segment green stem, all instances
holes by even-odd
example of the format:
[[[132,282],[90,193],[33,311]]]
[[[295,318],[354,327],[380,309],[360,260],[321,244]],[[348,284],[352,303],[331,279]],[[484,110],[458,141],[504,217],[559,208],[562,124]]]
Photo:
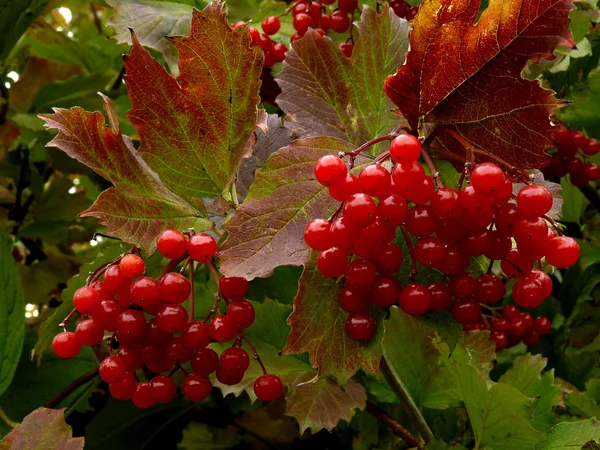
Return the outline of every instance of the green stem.
[[[403,407],[410,418],[413,424],[422,438],[427,443],[434,441],[434,435],[426,422],[420,410],[413,400],[405,386],[395,370],[388,362],[388,358],[384,349],[383,357],[381,361],[380,368],[383,375]]]
[[[10,427],[12,428],[16,428],[19,424],[18,422],[15,422],[10,419],[3,410],[4,409],[0,408],[0,419]]]

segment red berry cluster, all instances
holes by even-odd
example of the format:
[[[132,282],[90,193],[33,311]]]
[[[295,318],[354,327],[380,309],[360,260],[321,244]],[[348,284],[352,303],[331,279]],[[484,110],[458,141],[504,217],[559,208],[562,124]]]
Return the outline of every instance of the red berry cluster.
[[[264,68],[270,68],[276,63],[284,61],[288,49],[285,44],[273,41],[270,36],[276,34],[279,30],[281,25],[279,20],[276,16],[267,17],[263,23],[263,29],[264,33],[261,34],[257,29],[250,27],[248,29],[253,43],[259,45],[263,50],[265,55],[263,65]],[[233,23],[232,28],[235,29],[247,23],[239,21],[240,22]]]
[[[267,373],[254,348],[242,332],[254,322],[255,312],[251,303],[244,298],[248,289],[248,281],[243,278],[219,276],[217,302],[206,319],[200,322],[193,317],[193,300],[192,283],[194,262],[209,264],[218,249],[215,239],[207,234],[183,233],[168,229],[157,238],[157,247],[161,254],[172,261],[162,275],[156,279],[146,275],[145,263],[138,253],[128,253],[93,273],[86,285],[75,292],[73,300],[75,309],[62,325],[64,330],[53,339],[52,349],[61,358],[75,358],[83,346],[98,346],[107,337],[110,353],[100,364],[99,375],[108,384],[112,396],[120,400],[131,399],[137,407],[148,408],[157,403],[168,403],[177,396],[177,385],[172,376],[180,370],[185,376],[181,385],[182,395],[192,401],[202,401],[211,394],[212,383],[208,376],[213,373],[222,384],[232,385],[240,383],[250,364],[250,357],[242,347],[243,340],[252,348],[254,358],[260,361],[264,374],[254,382],[254,391],[259,399],[271,402],[283,394],[283,385],[279,377]],[[81,317],[74,332],[66,331],[66,322],[76,311]],[[219,354],[208,346],[212,341],[221,343],[233,341],[233,345]],[[218,304],[221,297],[227,304],[226,314],[218,315]],[[187,267],[190,272],[190,280],[181,274]],[[182,304],[190,299],[190,314]],[[147,373],[155,374],[144,382],[140,379]],[[172,271],[180,263],[184,263],[181,272]]]
[[[519,278],[512,291],[514,302],[522,308],[536,308],[549,296],[552,286],[549,276],[539,270],[534,270],[534,263],[545,257],[548,264],[563,268],[575,264],[579,257],[579,246],[575,240],[555,233],[555,224],[545,215],[552,209],[553,197],[543,185],[526,185],[513,196],[513,180],[496,165],[488,162],[480,164],[466,174],[470,182],[461,190],[442,186],[439,179],[437,190],[433,180],[418,161],[422,151],[419,139],[405,133],[393,139],[388,153],[377,158],[377,162],[362,169],[357,177],[350,172],[342,159],[333,155],[322,156],[316,164],[315,175],[319,183],[327,187],[331,196],[342,204],[331,220],[315,219],[308,223],[304,232],[304,238],[309,247],[320,252],[317,262],[319,270],[327,277],[344,277],[344,287],[339,295],[339,306],[350,314],[346,323],[346,332],[351,339],[362,341],[370,339],[376,333],[376,322],[369,313],[370,303],[383,309],[397,303],[404,312],[414,316],[450,309],[453,318],[467,329],[489,328],[498,308],[489,307],[504,298],[505,289],[503,280],[491,272],[476,278],[466,272],[472,257],[484,256],[492,261],[501,261],[501,269],[507,277]],[[443,273],[443,282],[436,282],[427,286],[414,282],[403,287],[395,276],[403,264],[403,251],[395,242],[397,229],[401,229],[412,260],[411,281],[417,273],[417,264]],[[519,324],[519,329],[506,335],[506,346],[521,337],[530,344],[536,339],[524,337],[531,327]],[[388,158],[394,162],[391,174],[380,162]],[[500,342],[503,331],[495,328],[494,341]],[[482,314],[482,307],[488,309],[490,314]],[[531,321],[523,319],[526,325]]]
[[[402,18],[406,18],[408,21],[413,20],[417,13],[418,13],[419,7],[417,6],[412,7],[408,4],[402,0],[394,0],[389,3],[390,8],[394,11],[396,15]]]
[[[600,143],[595,139],[589,139],[580,131],[573,131],[561,126],[555,135],[558,150],[553,153],[549,164],[542,170],[546,178],[560,178],[569,175],[571,183],[576,187],[580,187],[590,182],[597,181],[600,177],[600,167],[594,163],[590,162],[586,162],[587,157],[593,156],[600,153]]]

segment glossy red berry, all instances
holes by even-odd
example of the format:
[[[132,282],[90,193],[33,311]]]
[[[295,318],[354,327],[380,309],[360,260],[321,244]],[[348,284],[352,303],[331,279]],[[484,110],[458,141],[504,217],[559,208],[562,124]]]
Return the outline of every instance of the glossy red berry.
[[[348,266],[348,254],[343,250],[337,247],[333,247],[320,253],[317,260],[318,267],[321,273],[327,277],[336,278],[344,274]]]
[[[101,343],[104,337],[104,328],[99,324],[95,321],[91,319],[87,319],[78,323],[76,329],[75,333],[77,338],[81,345],[90,346],[97,345]]]
[[[97,291],[92,288],[88,286],[84,286],[76,291],[73,298],[73,303],[75,308],[81,315],[85,315],[92,314],[96,308],[100,305],[101,301],[100,296]]]
[[[552,325],[549,319],[545,317],[541,316],[537,318],[536,318],[533,325],[536,332],[540,335],[544,335],[550,332],[552,328]]]
[[[133,373],[127,371],[124,376],[119,380],[109,385],[109,390],[112,396],[116,399],[121,401],[131,399],[137,388],[137,381]]]
[[[244,372],[235,372],[223,370],[220,366],[216,372],[216,377],[219,382],[225,385],[229,385],[229,386],[238,384],[242,381],[244,376]]]
[[[230,303],[227,308],[227,316],[233,325],[242,330],[248,328],[254,323],[255,317],[255,310],[252,304],[247,300],[241,299],[239,300],[235,300]]]
[[[523,337],[523,343],[528,346],[533,346],[539,343],[540,338],[539,334],[536,331],[532,330],[526,333]]]
[[[418,186],[426,176],[425,172],[422,166],[415,161],[411,162],[401,163],[395,165],[392,171],[392,178],[393,184],[392,189],[397,193],[404,196],[416,186]]]
[[[344,217],[350,226],[358,228],[364,227],[372,223],[375,219],[377,215],[377,207],[372,197],[366,194],[360,193],[349,196],[344,204],[343,211]]]
[[[395,274],[401,268],[403,261],[403,257],[402,250],[396,244],[388,243],[379,246],[374,249],[372,253],[371,260],[375,266],[377,272],[382,275],[387,275],[389,276]]]
[[[455,321],[461,324],[468,324],[477,322],[481,317],[481,309],[479,303],[472,301],[455,301],[450,310],[452,316]]]
[[[490,335],[490,339],[495,343],[496,347],[496,351],[502,350],[508,346],[508,337],[506,333],[501,331],[493,331]]]
[[[219,361],[220,369],[231,372],[245,372],[248,368],[250,364],[250,358],[248,354],[244,349],[237,347],[229,347],[221,353]]]
[[[440,312],[446,310],[450,306],[451,300],[451,296],[449,288],[440,282],[435,282],[427,286],[428,291],[429,290],[431,298],[430,304],[429,311],[434,312]]]
[[[140,276],[144,273],[145,269],[145,264],[141,257],[137,255],[133,254],[126,254],[121,260],[119,264],[121,273],[125,278],[130,279],[136,278]]]
[[[167,376],[158,375],[152,378],[150,382],[151,394],[155,401],[162,404],[167,404],[174,400],[177,392],[177,386],[173,380]]]
[[[188,320],[188,314],[186,309],[182,306],[178,304],[165,304],[159,308],[156,317],[158,326],[163,330],[167,332],[172,333],[183,330]]]
[[[564,268],[572,266],[579,260],[580,254],[580,248],[578,242],[571,238],[566,236],[559,236],[551,240],[550,239],[546,245],[546,261],[550,264],[558,268]]]
[[[437,237],[427,237],[425,238],[419,239],[414,247],[415,257],[417,261],[426,267],[431,268],[437,267],[442,261],[445,255],[445,246],[443,241]]]
[[[504,284],[502,280],[496,276],[491,274],[485,274],[477,278],[477,281],[475,293],[475,298],[479,303],[495,304],[503,298],[505,291]]]
[[[281,26],[280,20],[275,16],[268,16],[263,20],[262,24],[262,28],[265,34],[269,35],[273,35],[277,33],[279,30]]]
[[[186,277],[176,272],[170,272],[161,277],[159,284],[159,290],[161,301],[168,303],[183,303],[188,299],[191,293],[191,283]],[[133,298],[133,291],[132,296]]]
[[[403,134],[393,139],[390,145],[390,155],[392,159],[398,163],[410,163],[418,160],[421,154],[421,144],[417,137],[409,134]]]
[[[304,231],[304,239],[307,245],[311,248],[318,251],[323,251],[329,249],[333,245],[330,234],[331,223],[324,219],[314,219],[307,224]]]
[[[126,366],[124,362],[117,356],[109,356],[100,363],[99,370],[99,375],[102,380],[110,384],[115,382],[121,379],[125,375],[126,371]]]
[[[446,252],[444,258],[437,268],[446,275],[459,275],[466,271],[469,265],[469,259],[459,247],[453,244],[448,244],[446,247]]]
[[[491,326],[493,330],[498,331],[507,331],[508,329],[509,323],[507,319],[503,318],[497,318],[491,320]]]
[[[274,62],[277,63],[277,62],[281,62],[285,59],[288,48],[282,43],[275,43],[272,48],[270,52]]]
[[[209,397],[212,390],[212,382],[205,376],[194,374],[190,374],[185,377],[182,386],[182,391],[184,396],[189,400],[196,402],[202,401]]]
[[[208,261],[216,254],[217,244],[213,237],[205,233],[201,233],[192,236],[189,240],[187,246],[187,250],[190,257],[193,261],[201,262],[203,263]]]
[[[156,404],[156,400],[152,397],[152,389],[149,382],[142,382],[138,384],[136,390],[132,397],[132,401],[134,405],[138,408],[142,409],[146,409],[150,408]]]
[[[374,197],[381,198],[386,196],[389,192],[391,188],[391,175],[385,168],[378,164],[372,164],[362,169],[359,175],[359,182],[361,189],[364,193]]]
[[[467,300],[471,301],[475,299],[475,297],[477,286],[477,280],[471,275],[467,273],[465,273],[452,277],[449,282],[449,288],[452,295],[458,300]]]
[[[393,0],[389,5],[390,7],[398,17],[405,18],[409,10],[410,6],[402,0]]]
[[[345,329],[349,338],[355,341],[368,341],[375,335],[377,326],[374,318],[368,314],[351,314],[347,319],[345,323]]]
[[[236,337],[238,329],[228,316],[223,315],[219,315],[212,320],[209,325],[209,332],[213,340],[220,342],[226,342],[230,341]]]
[[[546,298],[544,289],[541,283],[532,276],[528,276],[518,280],[516,284],[513,286],[512,293],[513,299],[517,305],[526,308],[535,308],[541,305]]]
[[[242,299],[246,294],[248,290],[249,286],[248,280],[242,277],[230,277],[222,276],[219,280],[219,291],[222,296],[227,299],[231,300],[235,300]]]
[[[404,223],[408,215],[408,206],[403,197],[398,194],[390,194],[390,195],[380,200],[377,206],[377,211],[378,217],[388,224],[395,227]]]
[[[182,332],[181,337],[184,344],[188,347],[192,349],[197,350],[204,348],[210,343],[211,337],[207,326],[203,323],[199,321],[193,321],[186,324]]]
[[[325,155],[319,159],[315,167],[315,176],[318,182],[324,186],[330,186],[344,181],[348,173],[348,169],[345,163],[338,157],[334,155]]]
[[[125,364],[127,371],[131,372],[135,372],[141,369],[144,363],[141,356],[139,347],[133,347],[121,346],[117,352],[117,355]]]
[[[331,197],[340,202],[345,201],[350,195],[362,192],[361,191],[360,184],[357,176],[349,172],[346,176],[345,180],[330,186],[328,188]]]
[[[348,266],[345,272],[345,282],[347,286],[358,291],[365,291],[370,288],[376,277],[376,270],[374,265],[369,260],[363,259],[358,259],[351,262]]]
[[[161,303],[161,297],[159,289],[159,283],[151,277],[145,276],[136,280],[131,284],[130,293],[131,302],[143,308],[151,308]]]
[[[506,257],[512,248],[512,242],[509,236],[503,234],[496,230],[492,230],[487,233],[488,237],[487,247],[484,252],[484,254],[488,259],[493,260],[500,260]]]
[[[169,342],[166,347],[166,352],[167,358],[171,361],[176,364],[182,364],[188,362],[192,358],[193,354],[193,350],[185,344],[183,340],[181,334],[177,336],[173,336]]]
[[[118,319],[120,315],[123,311],[123,308],[116,302],[112,300],[103,300],[94,312],[93,319],[96,322],[103,328],[107,330],[112,332],[116,331]]]
[[[525,218],[518,221],[514,227],[514,236],[518,247],[523,246],[542,246],[546,243],[548,236],[548,226],[545,220],[539,217],[535,218]]]
[[[584,165],[583,169],[583,173],[586,178],[591,182],[597,181],[600,177],[600,166],[594,163],[590,162],[589,162]]]
[[[436,218],[434,212],[430,206],[419,205],[414,207],[409,213],[406,222],[406,227],[409,233],[419,238],[430,236],[436,231]]]
[[[522,188],[517,195],[517,206],[526,217],[539,217],[549,212],[552,207],[553,201],[552,195],[548,189],[543,186],[533,184],[535,185],[529,185]]]
[[[468,212],[474,213],[482,211],[492,207],[494,201],[493,197],[488,197],[484,196],[476,191],[472,185],[467,185],[463,190],[460,195],[460,201],[462,208]],[[465,213],[464,215],[469,216]]]
[[[122,334],[132,338],[136,338],[141,336],[144,334],[146,327],[146,320],[144,314],[138,310],[128,309],[121,313],[117,321],[117,331]]]
[[[371,286],[369,290],[369,298],[372,303],[381,308],[387,308],[397,303],[402,289],[401,283],[396,278],[388,276],[377,277],[377,278]]]
[[[424,286],[420,284],[409,284],[401,291],[399,299],[399,306],[405,313],[414,316],[418,316],[422,315],[428,311],[431,305],[431,292]]]
[[[160,234],[157,239],[157,248],[163,256],[169,259],[176,259],[182,257],[187,252],[187,239],[181,232],[171,229],[167,229]]]
[[[501,260],[501,268],[503,272],[507,277],[516,278],[521,278],[527,275],[533,268],[533,262],[521,254],[517,248],[510,250],[505,259]]]
[[[520,318],[521,313],[515,305],[508,305],[503,308],[502,315],[506,320],[511,321]]]
[[[340,43],[338,47],[344,55],[349,59],[352,55],[354,44],[350,42],[345,42],[347,43]]]
[[[270,374],[266,374],[257,378],[254,384],[253,389],[256,396],[259,400],[267,402],[276,400],[283,395],[284,388],[283,384],[278,376]]]
[[[75,358],[79,353],[81,349],[81,344],[78,339],[75,333],[71,332],[61,332],[54,337],[52,344],[52,348],[55,354],[61,358],[68,359]]]
[[[484,196],[489,197],[493,195],[503,186],[505,179],[503,171],[495,163],[486,162],[476,166],[471,175],[471,184],[476,192]]]
[[[216,371],[219,366],[219,357],[217,353],[213,350],[209,348],[205,348],[199,350],[194,356],[191,361],[191,365],[192,369],[196,374],[206,376]]]
[[[369,304],[367,299],[365,293],[357,291],[347,287],[345,287],[339,292],[338,297],[338,301],[340,308],[348,312],[353,313],[368,313],[369,309]]]
[[[442,187],[436,191],[431,201],[431,207],[433,211],[439,218],[449,220],[459,220],[462,214],[462,208],[460,200],[460,192],[454,188]]]
[[[293,16],[293,25],[294,29],[301,33],[305,33],[312,24],[313,22],[311,16],[305,13],[300,13]]]
[[[600,143],[598,140],[594,139],[588,139],[582,147],[583,152],[588,156],[593,156],[599,153],[600,153]]]
[[[347,13],[338,10],[334,12],[331,16],[330,21],[330,28],[337,33],[344,33],[348,31],[351,25],[350,19]]]
[[[109,265],[104,274],[103,279],[107,289],[113,292],[120,288],[128,279],[121,273],[121,269],[119,264]]]

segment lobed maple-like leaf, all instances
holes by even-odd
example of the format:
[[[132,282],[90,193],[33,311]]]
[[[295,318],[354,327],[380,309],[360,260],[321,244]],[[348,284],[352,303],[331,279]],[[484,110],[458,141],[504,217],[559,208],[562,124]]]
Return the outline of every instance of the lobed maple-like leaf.
[[[64,416],[65,408],[58,410],[54,410],[41,407],[31,413],[0,442],[0,450],[20,449],[25,450],[82,450],[84,447],[84,439],[80,437],[73,439],[71,427],[64,422]]]
[[[308,31],[302,39],[295,41],[286,56],[282,71],[276,80],[282,90],[276,102],[286,114],[286,125],[301,137],[325,135],[340,138],[359,145],[387,131],[398,121],[398,117],[390,111],[394,106],[380,89],[384,79],[403,63],[408,46],[408,22],[398,17],[387,7],[380,13],[365,5],[360,22],[356,23],[359,34],[351,58],[346,58],[339,49],[336,43],[327,37],[323,37],[315,31]]]
[[[384,82],[384,90],[415,130],[420,121],[438,127],[436,146],[444,150],[464,156],[465,148],[443,129],[453,130],[471,145],[501,158],[516,166],[530,168],[543,166],[550,160],[544,151],[553,146],[553,127],[549,117],[553,110],[566,104],[554,98],[552,91],[542,88],[537,80],[525,80],[520,73],[529,59],[537,62],[544,58],[551,59],[554,48],[558,45],[573,46],[573,41],[569,27],[569,16],[574,0],[492,0],[478,19],[480,0],[425,0],[421,6],[413,24],[406,64]]]
[[[203,12],[193,10],[190,36],[168,37],[179,52],[179,78],[175,79],[144,49],[133,33],[131,53],[125,57],[126,83],[132,106],[127,116],[139,132],[141,143],[139,152],[150,168],[157,172],[166,186],[191,204],[198,204],[205,197],[217,197],[231,184],[244,156],[251,152],[248,142],[255,128],[263,54],[259,46],[251,46],[251,38],[245,27],[231,30],[221,1],[212,1]]]
[[[219,253],[221,260],[220,271],[227,276],[238,276],[250,279],[269,276],[276,267],[283,265],[304,265],[308,261],[311,251],[303,239],[303,231],[307,223],[315,217],[329,217],[340,204],[329,196],[328,190],[315,181],[314,166],[321,156],[355,149],[348,142],[333,138],[317,137],[293,141],[289,146],[281,149],[271,156],[263,167],[256,172],[255,179],[244,202],[224,225],[228,237],[221,247]]]
[[[156,236],[166,227],[181,229],[197,226],[202,228],[202,213],[166,188],[159,178],[140,157],[128,138],[120,133],[117,117],[110,105],[110,101],[105,97],[105,107],[111,126],[106,126],[105,118],[101,112],[87,112],[77,107],[68,110],[55,107],[54,114],[40,115],[47,127],[58,130],[57,136],[46,145],[59,148],[113,183],[114,187],[109,188],[101,194],[91,208],[80,215],[84,217],[96,217],[106,226],[109,233],[123,240],[137,245],[151,252],[154,248]]]

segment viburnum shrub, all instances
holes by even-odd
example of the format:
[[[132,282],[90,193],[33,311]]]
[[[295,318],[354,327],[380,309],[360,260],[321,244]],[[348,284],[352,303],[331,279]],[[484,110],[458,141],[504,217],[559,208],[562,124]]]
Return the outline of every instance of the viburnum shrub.
[[[51,67],[72,76],[40,90],[40,99],[7,100],[11,119],[26,124],[18,145],[39,141],[39,128],[24,111],[45,111],[51,92],[61,94],[86,76],[111,87],[102,98],[105,113],[61,108],[39,115],[49,132],[57,133],[49,143],[97,173],[102,191],[69,228],[72,234],[85,222],[107,239],[76,243],[97,259],[68,282],[59,307],[42,328],[36,353],[50,346],[60,358],[80,360],[92,349],[99,361],[89,374],[76,379],[50,407],[96,376],[98,390],[143,409],[169,403],[211,401],[180,409],[187,419],[228,417],[221,431],[248,427],[248,436],[271,444],[270,425],[284,413],[295,418],[308,447],[323,447],[321,429],[339,432],[326,446],[343,447],[358,442],[376,448],[411,448],[536,449],[583,446],[598,435],[593,420],[568,433],[557,422],[595,416],[597,363],[594,288],[598,218],[585,206],[599,204],[594,183],[599,179],[597,131],[572,108],[587,85],[596,87],[598,11],[590,2],[580,2],[573,13],[580,41],[576,47],[568,24],[574,0],[512,2],[452,0],[369,2],[353,0],[301,0],[262,3],[252,22],[243,7],[214,0],[201,12],[183,4],[176,7],[192,15],[189,29],[170,19],[171,2],[145,6],[161,20],[138,24],[128,2],[109,2],[118,39],[132,44],[113,76],[91,77],[90,68]],[[1,191],[2,198],[20,199],[7,218],[24,239],[14,252],[45,270],[55,256],[36,259],[36,243],[21,207],[24,190],[37,188],[28,172],[38,165],[39,147],[22,162],[22,180]],[[86,200],[95,191],[74,175],[72,189]],[[366,412],[385,424],[389,438],[363,416]],[[69,166],[54,153],[49,173]],[[257,399],[273,403],[266,414],[250,404]],[[198,430],[191,426],[183,432],[187,444]],[[38,53],[40,49],[28,35],[22,42]],[[70,250],[74,242],[56,244],[50,231],[53,247]],[[202,423],[201,433],[212,429],[212,423]],[[15,134],[2,129],[2,141]],[[565,382],[554,384],[554,370]],[[104,59],[114,61],[118,48]]]
[[[106,339],[110,355],[100,362],[99,377],[108,384],[111,395],[119,400],[131,400],[138,408],[148,408],[158,403],[169,403],[177,397],[178,387],[172,377],[180,371],[184,376],[180,389],[183,396],[192,401],[203,401],[212,391],[211,373],[224,385],[240,384],[250,364],[250,357],[242,345],[246,344],[264,373],[254,381],[254,392],[259,400],[272,401],[283,395],[284,387],[278,375],[268,374],[255,348],[243,332],[254,323],[255,314],[253,305],[244,298],[248,290],[248,282],[245,278],[220,276],[211,263],[217,249],[216,240],[210,234],[168,229],[157,236],[157,249],[169,262],[157,278],[147,277],[145,264],[137,248],[98,268],[89,275],[85,286],[75,292],[73,302],[75,308],[61,324],[64,331],[56,335],[52,342],[52,348],[56,355],[66,359],[75,358],[83,346],[96,346]],[[205,263],[215,277],[219,289],[215,293],[215,305],[203,321],[195,319],[193,282],[195,262]],[[208,346],[211,342],[233,343],[219,354]],[[68,322],[77,312],[81,317],[74,332],[67,331]],[[222,300],[227,306],[224,314],[219,314],[219,304]],[[140,381],[140,375],[152,374],[147,381]]]

